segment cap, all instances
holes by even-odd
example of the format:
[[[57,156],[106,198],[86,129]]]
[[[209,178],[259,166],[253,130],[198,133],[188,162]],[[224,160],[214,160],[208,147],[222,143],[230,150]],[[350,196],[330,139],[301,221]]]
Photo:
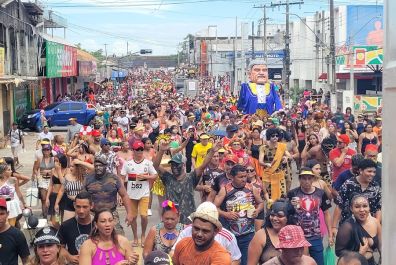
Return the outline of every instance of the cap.
[[[143,127],[145,126],[140,125],[136,126],[136,128],[134,130],[135,132],[144,130],[145,128]]]
[[[91,134],[92,136],[96,137],[101,136],[101,132],[98,130],[93,130]]]
[[[382,118],[380,117],[376,117],[375,120],[378,121],[382,121]]]
[[[175,162],[173,163],[182,164],[184,162],[183,155],[179,153],[178,153],[174,155],[173,155],[169,162],[167,163]]]
[[[190,114],[189,113],[188,118],[195,118],[195,115],[194,114]]]
[[[279,249],[286,248],[286,249],[297,248],[306,247],[310,247],[311,245],[305,238],[304,233],[301,227],[300,226],[292,225],[287,225],[280,230],[278,234],[279,239],[279,243],[277,247],[275,248]]]
[[[60,244],[60,241],[58,237],[57,236],[58,231],[55,228],[51,227],[44,227],[36,233],[34,241],[34,245],[38,245],[51,244]]]
[[[172,263],[171,257],[166,253],[162,251],[156,250],[149,253],[144,260],[144,265],[171,265]]]
[[[369,144],[367,145],[366,146],[364,151],[366,152],[369,151],[378,152],[378,146],[374,144]]]
[[[139,140],[135,140],[132,145],[132,149],[135,150],[139,149],[140,148],[144,148],[144,146],[143,142]]]
[[[227,151],[223,148],[220,148],[218,151],[218,153],[224,153]]]
[[[100,142],[100,146],[107,145],[111,144],[110,143],[110,141],[108,139],[104,138],[102,138]]]
[[[308,175],[315,176],[315,174],[310,170],[302,169],[299,174],[299,176],[304,175]]]
[[[50,141],[48,140],[43,140],[39,143],[42,145],[50,145]]]
[[[180,147],[180,146],[179,142],[175,141],[173,141],[169,144],[170,148],[175,149],[179,147]]]
[[[68,119],[70,120],[68,121],[76,121],[78,119],[73,117]]]
[[[0,207],[5,208],[7,211],[8,207],[7,209],[7,203],[5,198],[0,198]]]
[[[209,202],[202,202],[197,208],[195,212],[191,214],[189,218],[190,218],[193,222],[195,218],[199,218],[210,222],[214,224],[219,230],[222,229],[222,225],[219,220],[219,214],[217,208],[213,203]]]
[[[226,127],[226,131],[229,132],[235,132],[239,130],[238,126],[236,125],[229,125]]]
[[[240,161],[239,160],[237,156],[232,154],[228,154],[224,159],[224,161],[225,163],[230,161],[236,164]]]
[[[347,145],[349,145],[350,141],[350,140],[349,136],[345,134],[342,134],[338,136],[338,141],[345,143]]]
[[[208,135],[205,133],[204,133],[200,135],[200,139],[204,140],[205,139],[210,139],[209,135]]]
[[[98,162],[104,165],[107,165],[108,164],[107,159],[104,155],[97,154],[99,155],[95,155],[94,160],[94,162]]]

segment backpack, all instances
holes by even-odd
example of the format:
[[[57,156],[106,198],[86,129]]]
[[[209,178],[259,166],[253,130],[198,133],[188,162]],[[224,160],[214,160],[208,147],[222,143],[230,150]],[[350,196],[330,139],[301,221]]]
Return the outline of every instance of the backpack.
[[[22,140],[21,131],[20,129],[17,129],[19,138],[19,143],[22,144]],[[9,132],[8,135],[9,133],[9,137],[11,140],[11,134],[12,130],[11,128]]]

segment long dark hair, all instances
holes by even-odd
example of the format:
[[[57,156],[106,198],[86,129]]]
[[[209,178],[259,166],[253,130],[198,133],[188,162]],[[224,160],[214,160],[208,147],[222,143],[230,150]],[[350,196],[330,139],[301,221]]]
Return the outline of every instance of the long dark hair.
[[[99,217],[102,213],[107,212],[111,214],[114,219],[114,215],[112,211],[108,209],[104,208],[97,211],[95,213],[93,221],[95,224],[95,226],[91,233],[90,238],[95,244],[98,244],[99,242],[99,230],[98,230],[96,225],[98,221]],[[111,238],[115,246],[119,249],[120,247],[118,240],[118,235],[114,228],[111,234]]]
[[[270,228],[272,228],[273,227],[271,222],[270,219],[271,212],[274,205],[275,204],[280,204],[280,203],[284,204],[283,209],[284,207],[284,212],[287,219],[287,221],[286,225],[294,225],[296,224],[296,220],[294,216],[295,214],[295,209],[288,199],[277,199],[272,205],[265,218],[265,222],[263,227]]]

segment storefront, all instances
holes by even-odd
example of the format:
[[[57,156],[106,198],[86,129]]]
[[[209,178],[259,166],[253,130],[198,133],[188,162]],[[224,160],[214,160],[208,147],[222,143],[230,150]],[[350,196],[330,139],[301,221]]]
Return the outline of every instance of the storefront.
[[[56,100],[58,96],[64,96],[65,94],[69,94],[74,90],[77,74],[77,49],[74,47],[69,45],[63,44],[49,40],[45,36],[45,77],[41,81],[41,85],[43,89],[43,96],[46,96],[48,103],[52,103]]]

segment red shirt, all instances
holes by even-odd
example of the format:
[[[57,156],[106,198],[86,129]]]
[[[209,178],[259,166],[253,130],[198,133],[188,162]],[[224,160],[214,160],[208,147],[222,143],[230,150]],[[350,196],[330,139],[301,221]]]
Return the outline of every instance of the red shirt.
[[[344,158],[344,160],[343,164],[339,167],[338,167],[334,164],[334,160],[339,157],[340,157],[341,153],[341,149],[339,148],[335,148],[330,151],[329,156],[330,161],[333,163],[333,171],[332,178],[333,182],[336,180],[340,173],[351,168],[352,166],[352,156],[356,154],[356,151],[350,148],[348,148],[348,150]]]

